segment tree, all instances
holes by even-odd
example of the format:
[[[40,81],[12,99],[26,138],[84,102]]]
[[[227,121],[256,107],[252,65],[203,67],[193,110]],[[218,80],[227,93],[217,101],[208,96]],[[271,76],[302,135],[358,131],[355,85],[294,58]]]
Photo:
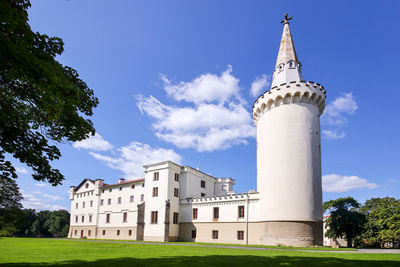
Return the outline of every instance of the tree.
[[[7,178],[0,176],[0,208],[22,208],[21,201],[23,198],[20,192],[19,193],[19,188],[17,184],[14,179]]]
[[[33,179],[40,181],[46,181],[55,186],[61,183],[64,178],[60,171],[51,167],[50,162],[60,158],[61,154],[55,143],[72,142],[88,138],[90,134],[94,135],[95,130],[91,121],[85,117],[92,116],[94,108],[98,105],[98,101],[93,92],[79,77],[78,73],[70,67],[61,65],[55,58],[63,53],[63,40],[57,37],[52,37],[32,31],[28,23],[28,16],[27,9],[31,6],[29,0],[11,0],[7,1],[0,1],[0,176],[4,178],[16,178],[17,174],[11,162],[5,159],[7,153],[33,169]]]
[[[48,229],[48,230],[52,235],[54,237],[62,237],[64,228],[65,226],[69,226],[70,216],[69,212],[65,210],[57,210],[59,211],[54,211],[49,213],[49,217],[47,219],[45,223],[45,225]]]
[[[364,225],[366,221],[365,215],[356,210],[361,206],[355,199],[351,197],[341,198],[335,200],[331,200],[324,203],[323,207],[324,211],[330,211],[330,217],[326,221],[326,236],[332,238],[347,238],[347,247],[352,247],[352,239],[361,234]]]
[[[361,207],[360,212],[366,215],[367,223],[365,224],[363,233],[361,237],[362,242],[369,246],[376,246],[383,247],[385,243],[391,243],[394,248],[396,243],[400,241],[400,200],[394,198],[386,197],[384,198],[374,198],[367,200],[365,204]]]

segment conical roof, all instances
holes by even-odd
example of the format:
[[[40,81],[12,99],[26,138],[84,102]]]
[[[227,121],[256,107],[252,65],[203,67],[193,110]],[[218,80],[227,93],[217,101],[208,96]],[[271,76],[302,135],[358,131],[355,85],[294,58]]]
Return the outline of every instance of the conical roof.
[[[291,60],[298,62],[298,60],[290,30],[289,25],[287,21],[284,23],[282,36],[279,50],[275,68],[281,63],[285,63],[285,64]]]

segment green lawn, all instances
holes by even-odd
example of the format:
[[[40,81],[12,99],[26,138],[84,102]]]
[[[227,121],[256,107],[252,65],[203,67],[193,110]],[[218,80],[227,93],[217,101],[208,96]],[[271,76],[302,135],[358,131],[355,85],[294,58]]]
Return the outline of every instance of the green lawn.
[[[105,242],[94,242],[63,240],[16,238],[0,238],[0,266],[51,266],[55,265],[70,266],[121,266],[237,266],[251,267],[244,264],[251,264],[251,266],[276,266],[280,265],[291,266],[381,266],[400,266],[400,254],[380,254],[312,252],[304,251],[249,250],[241,249],[199,247],[195,246],[176,246],[141,244],[124,244]]]

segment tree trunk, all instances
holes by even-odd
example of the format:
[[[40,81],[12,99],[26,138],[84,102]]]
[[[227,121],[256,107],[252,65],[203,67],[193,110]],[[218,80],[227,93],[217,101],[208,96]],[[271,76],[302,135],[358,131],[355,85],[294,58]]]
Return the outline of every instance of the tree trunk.
[[[351,238],[347,238],[347,247],[350,248],[352,247],[352,239]]]

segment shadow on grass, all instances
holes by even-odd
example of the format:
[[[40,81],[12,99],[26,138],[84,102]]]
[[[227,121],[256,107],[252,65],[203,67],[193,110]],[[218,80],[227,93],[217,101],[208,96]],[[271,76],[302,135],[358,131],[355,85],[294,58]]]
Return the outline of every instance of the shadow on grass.
[[[353,260],[330,257],[312,257],[290,256],[263,257],[261,256],[239,256],[213,255],[211,256],[188,256],[172,257],[150,258],[140,259],[142,258],[126,258],[104,259],[92,261],[81,261],[77,260],[69,261],[63,261],[51,263],[47,262],[35,263],[14,263],[0,264],[0,266],[61,266],[65,267],[74,266],[110,266],[114,267],[119,266],[203,266],[242,266],[246,267],[261,266],[317,266],[376,266],[382,267],[391,266],[400,266],[400,261],[380,260]]]

